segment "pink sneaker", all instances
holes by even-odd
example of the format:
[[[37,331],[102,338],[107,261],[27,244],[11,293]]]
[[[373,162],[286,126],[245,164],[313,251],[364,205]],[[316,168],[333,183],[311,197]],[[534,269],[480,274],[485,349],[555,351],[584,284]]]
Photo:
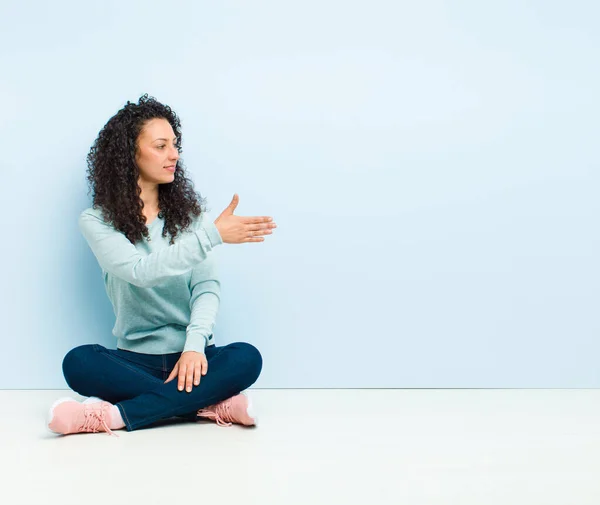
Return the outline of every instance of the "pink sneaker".
[[[228,427],[235,423],[250,426],[257,424],[257,419],[252,410],[252,404],[250,399],[245,394],[241,393],[240,394],[208,407],[198,410],[197,416],[214,420],[220,426]]]
[[[86,432],[100,432],[105,431],[110,435],[119,436],[109,429],[111,404],[102,400],[91,402],[87,402],[81,403],[72,398],[63,398],[56,401],[50,409],[47,426],[53,432],[65,435],[68,434]]]

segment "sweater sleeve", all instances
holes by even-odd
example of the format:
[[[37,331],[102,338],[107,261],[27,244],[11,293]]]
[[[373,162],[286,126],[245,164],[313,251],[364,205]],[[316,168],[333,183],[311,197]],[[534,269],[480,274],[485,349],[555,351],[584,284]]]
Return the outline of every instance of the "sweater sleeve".
[[[208,340],[213,331],[220,303],[221,286],[219,280],[214,256],[209,260],[204,262],[193,269],[190,284],[191,293],[190,304],[190,321],[186,331],[186,340],[183,352],[188,351],[204,352]]]
[[[101,218],[85,210],[80,216],[78,221],[79,227],[102,269],[136,286],[148,288],[159,284],[170,277],[181,275],[191,270],[199,263],[206,259],[209,252],[216,246],[223,243],[218,231],[214,223],[204,223],[202,227],[197,227],[168,247],[145,256],[141,254],[125,235],[104,222]]]
[[[186,330],[186,339],[183,352],[190,351],[194,351],[204,353],[206,345],[214,327],[220,303],[220,298],[215,292],[206,292],[198,296],[192,298],[195,300],[192,306],[190,322]]]

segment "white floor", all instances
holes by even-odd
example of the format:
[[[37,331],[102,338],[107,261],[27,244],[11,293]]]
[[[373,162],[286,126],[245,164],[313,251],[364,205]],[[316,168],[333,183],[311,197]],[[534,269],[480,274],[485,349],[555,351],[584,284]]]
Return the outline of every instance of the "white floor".
[[[105,505],[252,504],[305,505],[323,504],[490,505],[600,505],[600,390],[250,390],[260,416],[258,428],[221,428],[209,422],[197,423],[170,422],[159,427],[133,432],[119,431],[119,439],[103,433],[59,437],[46,431],[45,419],[48,406],[66,391],[0,391],[0,434],[1,446],[0,503],[8,505],[67,504]]]

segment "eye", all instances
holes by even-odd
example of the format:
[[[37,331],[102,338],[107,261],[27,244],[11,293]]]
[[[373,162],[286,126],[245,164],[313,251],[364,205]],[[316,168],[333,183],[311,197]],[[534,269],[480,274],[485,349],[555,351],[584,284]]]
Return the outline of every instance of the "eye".
[[[161,145],[156,147],[159,149],[162,149],[166,146],[163,145]]]

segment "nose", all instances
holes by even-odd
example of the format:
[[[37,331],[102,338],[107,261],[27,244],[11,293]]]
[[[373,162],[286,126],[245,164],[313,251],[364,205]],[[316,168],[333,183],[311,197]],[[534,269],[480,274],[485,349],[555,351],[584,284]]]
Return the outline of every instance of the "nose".
[[[171,150],[170,155],[170,160],[175,161],[177,161],[179,158],[179,153],[177,148],[175,147],[174,146]]]

